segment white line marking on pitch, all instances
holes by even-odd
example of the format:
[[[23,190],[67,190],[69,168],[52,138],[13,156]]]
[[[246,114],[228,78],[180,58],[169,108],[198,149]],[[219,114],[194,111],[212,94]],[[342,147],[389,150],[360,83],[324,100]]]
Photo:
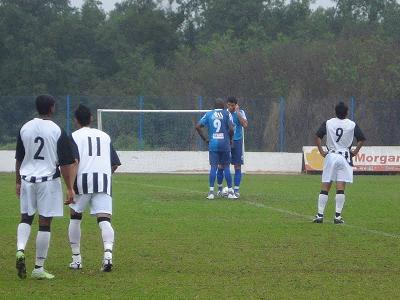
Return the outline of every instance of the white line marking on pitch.
[[[274,207],[269,206],[258,202],[246,201],[239,201],[240,203],[244,203],[253,206],[261,208],[265,208],[269,210],[281,213],[306,219],[311,221],[312,217],[291,211]],[[369,229],[358,226],[346,224],[335,225],[338,226],[344,226],[360,230],[361,231],[373,234],[385,236],[385,237],[400,238],[400,235],[377,230]],[[139,183],[133,183],[139,185],[157,188],[161,188],[165,189],[176,190],[194,194],[206,194],[201,191],[185,189],[181,188],[166,186],[155,185],[151,184]],[[333,223],[332,221],[327,223]]]

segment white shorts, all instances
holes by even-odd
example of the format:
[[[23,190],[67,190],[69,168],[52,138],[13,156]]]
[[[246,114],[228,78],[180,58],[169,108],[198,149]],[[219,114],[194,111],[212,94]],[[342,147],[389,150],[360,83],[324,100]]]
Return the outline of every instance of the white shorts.
[[[325,157],[324,161],[322,177],[322,182],[326,183],[334,181],[335,182],[342,182],[353,183],[353,169],[342,155],[334,153],[330,153]]]
[[[105,193],[92,193],[94,194],[89,194],[75,195],[74,200],[75,203],[69,205],[75,212],[79,213],[83,213],[89,203],[90,205],[90,214],[95,215],[100,213],[104,213],[112,215],[112,197]]]
[[[39,215],[46,217],[52,217],[63,216],[63,196],[61,182],[60,177],[49,181],[34,183],[28,182],[24,180],[21,180],[20,205],[21,214],[27,214],[31,216],[35,214],[37,209]]]

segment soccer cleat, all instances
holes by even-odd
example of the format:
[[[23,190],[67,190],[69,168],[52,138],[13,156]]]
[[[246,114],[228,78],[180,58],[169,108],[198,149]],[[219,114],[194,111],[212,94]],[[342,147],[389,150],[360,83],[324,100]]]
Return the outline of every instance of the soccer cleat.
[[[101,269],[101,271],[106,272],[111,272],[112,270],[112,260],[110,259],[104,259],[103,262]]]
[[[316,215],[312,222],[315,223],[323,223],[323,217],[321,217],[317,215]]]
[[[77,269],[82,269],[82,262],[81,255],[79,254],[73,254],[72,257],[72,261],[69,266],[70,269],[79,270]]]
[[[71,262],[69,266],[70,269],[77,270],[82,269],[82,264],[79,262]]]
[[[214,200],[215,197],[213,192],[209,192],[206,198],[210,200]]]
[[[228,195],[228,199],[237,199],[237,198],[234,192],[229,192]]]
[[[339,217],[335,217],[334,220],[334,224],[344,224],[345,223],[342,217],[341,216]]]
[[[240,193],[238,192],[234,192],[235,195],[238,200],[240,197]]]
[[[17,251],[16,256],[16,267],[18,271],[18,273],[17,274],[20,279],[25,279],[26,277],[26,270],[25,259],[25,255],[23,251]]]
[[[31,276],[32,278],[40,280],[45,279],[53,279],[55,276],[49,273],[45,270],[42,268],[38,269],[34,269],[32,272]]]
[[[218,191],[217,193],[217,197],[224,197],[223,193],[221,192],[223,191]]]

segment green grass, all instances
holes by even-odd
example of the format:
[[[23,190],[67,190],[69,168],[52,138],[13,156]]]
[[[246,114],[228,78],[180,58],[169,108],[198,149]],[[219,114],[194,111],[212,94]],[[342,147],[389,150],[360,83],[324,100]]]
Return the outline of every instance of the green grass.
[[[95,218],[85,215],[82,227],[82,249],[84,271],[70,271],[67,267],[70,261],[70,250],[67,236],[68,218],[55,219],[52,229],[52,238],[46,268],[57,276],[53,281],[18,280],[15,268],[15,250],[16,228],[19,221],[19,203],[14,194],[14,176],[9,174],[0,174],[1,200],[0,237],[2,253],[0,257],[0,299],[193,299],[379,299],[396,299],[400,293],[400,217],[400,176],[358,176],[346,193],[347,200],[343,213],[346,225],[332,225],[334,210],[334,194],[331,193],[324,224],[313,224],[309,221],[315,213],[317,196],[320,188],[320,176],[296,176],[248,175],[244,178],[239,201],[218,200],[206,201],[207,179],[206,175],[115,175],[114,180],[114,226],[116,234],[113,273],[105,274],[99,271],[102,255],[102,242]],[[34,245],[37,228],[36,219],[26,253],[29,276],[34,262]]]

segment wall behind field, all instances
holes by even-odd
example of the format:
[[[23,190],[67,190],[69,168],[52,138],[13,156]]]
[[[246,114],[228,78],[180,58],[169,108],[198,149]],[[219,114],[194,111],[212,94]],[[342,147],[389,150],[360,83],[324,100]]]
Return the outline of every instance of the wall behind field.
[[[208,152],[201,151],[119,151],[118,152],[122,165],[117,172],[134,173],[209,173]],[[244,171],[248,173],[300,173],[302,169],[302,153],[287,153],[265,152],[247,152],[245,155],[245,162]],[[0,172],[14,172],[15,164],[15,151],[0,151]]]

